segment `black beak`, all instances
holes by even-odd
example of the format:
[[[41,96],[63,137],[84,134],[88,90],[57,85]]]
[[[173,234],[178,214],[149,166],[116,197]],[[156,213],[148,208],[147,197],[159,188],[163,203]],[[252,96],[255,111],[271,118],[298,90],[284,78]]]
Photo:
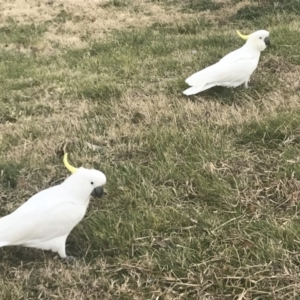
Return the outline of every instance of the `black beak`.
[[[91,196],[95,197],[100,198],[103,196],[104,191],[103,187],[99,186],[100,187],[96,187],[93,191],[91,195]]]
[[[269,37],[266,37],[264,40],[264,41],[266,45],[266,46],[270,46],[270,41]]]

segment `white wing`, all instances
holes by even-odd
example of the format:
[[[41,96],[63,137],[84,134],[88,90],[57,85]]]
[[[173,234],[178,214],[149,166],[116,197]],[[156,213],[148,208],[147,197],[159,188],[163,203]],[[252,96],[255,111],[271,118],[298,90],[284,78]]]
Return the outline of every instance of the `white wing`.
[[[198,88],[192,90],[199,92],[207,89],[213,86],[221,86],[234,87],[238,86],[247,81],[256,68],[258,63],[258,59],[251,56],[245,56],[237,59],[233,61],[231,60],[225,60],[221,61],[198,72],[187,78],[186,83],[195,88]],[[190,95],[189,88],[183,93]]]
[[[32,197],[15,211],[12,213],[0,219],[0,246],[13,245],[22,245],[34,240],[45,241],[68,234],[84,216],[86,209],[86,207],[78,205],[59,185],[40,192]]]
[[[240,58],[244,56],[245,52],[246,51],[247,51],[244,44],[244,46],[238,49],[231,52],[223,57],[219,62],[224,61],[235,61],[235,60]]]

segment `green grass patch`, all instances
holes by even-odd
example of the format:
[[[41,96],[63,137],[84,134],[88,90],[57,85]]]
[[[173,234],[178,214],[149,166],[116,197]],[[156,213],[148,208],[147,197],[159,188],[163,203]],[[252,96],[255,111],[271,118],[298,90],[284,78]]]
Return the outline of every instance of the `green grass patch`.
[[[24,25],[18,23],[11,19],[6,23],[8,24],[5,25],[0,27],[0,43],[3,44],[17,44],[25,46],[28,46],[34,44],[37,40],[41,38],[43,34],[46,30],[46,26],[41,25],[37,25],[33,23],[32,24]]]
[[[204,11],[208,10],[211,11],[215,11],[221,9],[223,5],[222,4],[222,3],[214,1],[215,0],[205,0],[201,1],[193,0],[186,4],[185,3],[185,8],[186,8],[195,12],[196,11]]]
[[[286,1],[276,2],[267,0],[265,1],[254,1],[255,4],[251,5],[246,5],[239,9],[229,20],[235,23],[235,22],[253,27],[254,26],[263,28],[271,26],[271,25],[276,26],[278,23],[278,18],[282,18],[289,22],[292,20],[296,20],[299,13],[299,5],[300,5],[298,0]]]
[[[78,15],[73,15],[72,13],[68,12],[67,11],[63,9],[56,15],[54,19],[51,20],[51,22],[60,23],[66,23],[68,21],[74,21],[72,22],[76,23],[80,21],[83,18]],[[48,23],[49,25],[49,22]]]
[[[171,5],[180,7],[180,8],[183,12],[187,12],[192,13],[206,11],[211,11],[213,12],[218,10],[222,8],[223,7],[223,3],[217,2],[213,0],[206,0],[200,1],[196,0],[192,0],[184,2],[176,0],[167,0],[165,1],[157,1],[163,3],[166,5]]]
[[[111,0],[109,1],[108,1],[104,4],[100,5],[104,8],[110,7],[114,7],[119,8],[128,7],[132,5],[132,0]]]
[[[199,34],[200,30],[202,30],[205,28],[210,28],[212,25],[211,21],[203,16],[191,20],[190,22],[189,22],[181,24],[182,23],[168,23],[156,22],[149,27],[152,28],[166,34],[166,33],[173,34]]]
[[[18,180],[19,173],[20,171],[24,166],[23,162],[7,161],[6,161],[0,165],[0,171],[1,175],[0,179],[2,187],[12,189],[16,188]]]
[[[111,98],[120,98],[121,94],[121,90],[114,86],[112,86],[102,85],[101,82],[100,84],[96,84],[93,86],[87,86],[83,88],[80,92],[83,97],[95,100],[96,101],[106,102],[107,101]]]
[[[250,123],[243,127],[241,132],[239,134],[239,143],[246,145],[251,145],[255,144],[267,148],[275,149],[284,145],[285,142],[294,135],[298,135],[297,131],[299,127],[300,121],[298,113],[290,114],[286,114],[282,113],[269,118],[264,120],[260,122],[254,122]],[[297,143],[297,140],[293,141]]]
[[[300,56],[297,50],[296,50],[299,46],[299,41],[298,39],[299,31],[288,28],[288,26],[282,25],[277,27],[274,31],[274,43],[276,54],[279,55],[289,62],[296,65],[300,65]]]
[[[30,81],[30,77],[34,77],[34,70],[36,69],[36,65],[34,59],[25,55],[26,54],[17,53],[6,51],[1,51],[0,53],[2,61],[0,65],[0,71],[3,77],[0,80],[4,85],[8,84],[8,80],[12,80],[11,84],[13,89],[13,85],[18,85],[14,82],[18,79],[27,78],[25,79],[28,83]]]

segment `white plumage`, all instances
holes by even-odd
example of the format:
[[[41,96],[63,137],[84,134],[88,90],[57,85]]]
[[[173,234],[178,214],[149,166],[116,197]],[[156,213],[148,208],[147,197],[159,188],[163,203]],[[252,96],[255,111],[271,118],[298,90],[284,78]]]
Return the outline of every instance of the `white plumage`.
[[[214,86],[236,87],[244,83],[247,88],[250,77],[257,67],[259,60],[261,51],[263,51],[269,43],[269,32],[264,30],[259,30],[247,36],[239,34],[242,38],[247,39],[247,42],[240,48],[228,54],[215,64],[195,73],[186,79],[186,83],[191,86],[183,92],[186,95],[193,95],[206,90]]]
[[[100,171],[81,168],[77,169],[73,168],[74,173],[70,176],[61,184],[42,191],[36,194],[12,213],[0,219],[0,247],[12,245],[19,245],[57,252],[63,258],[68,258],[65,249],[65,245],[67,237],[73,228],[81,221],[84,216],[88,206],[91,194],[101,197],[103,193],[103,187],[106,182],[106,176]]]

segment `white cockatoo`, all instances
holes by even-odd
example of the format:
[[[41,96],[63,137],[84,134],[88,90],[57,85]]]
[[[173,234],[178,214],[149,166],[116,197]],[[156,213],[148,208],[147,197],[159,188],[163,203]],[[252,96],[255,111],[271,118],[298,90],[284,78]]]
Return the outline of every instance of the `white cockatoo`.
[[[269,32],[265,30],[260,30],[248,35],[242,35],[238,30],[237,32],[239,36],[247,41],[242,47],[228,54],[218,62],[200,71],[195,73],[186,79],[186,83],[191,86],[183,92],[187,96],[196,94],[215,86],[236,87],[244,83],[246,88],[248,88],[248,82],[250,77],[257,67],[259,60],[261,51],[263,51],[270,43],[269,36]]]
[[[83,218],[86,212],[89,202],[91,196],[101,197],[103,194],[103,187],[106,182],[106,175],[96,169],[74,168],[68,162],[66,153],[63,160],[66,167],[72,174],[62,183],[44,190],[36,194],[12,213],[4,217],[0,218],[0,247],[14,245],[19,245],[57,252],[61,258],[68,260],[74,259],[72,256],[67,256],[65,248],[66,240],[72,230]]]

